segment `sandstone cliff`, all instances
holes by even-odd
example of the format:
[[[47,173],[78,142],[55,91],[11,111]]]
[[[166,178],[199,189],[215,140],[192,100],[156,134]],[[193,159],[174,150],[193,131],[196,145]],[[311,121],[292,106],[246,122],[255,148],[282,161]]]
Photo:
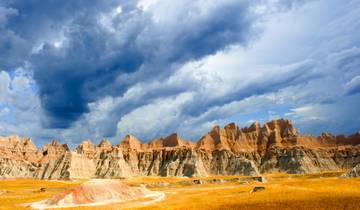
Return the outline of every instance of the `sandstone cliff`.
[[[112,145],[108,140],[103,140],[97,145],[88,140],[84,141],[72,152],[66,144],[61,144],[57,141],[52,141],[39,151],[29,138],[23,138],[14,136],[0,137],[0,177],[6,178],[11,177],[54,178],[107,178],[137,176],[189,176],[228,175],[245,175],[254,176],[267,172],[306,173],[314,173],[322,171],[345,169],[351,169],[360,163],[360,132],[350,136],[334,136],[326,132],[318,137],[307,135],[300,135],[289,120],[281,119],[268,122],[262,126],[257,122],[245,128],[239,128],[235,123],[230,123],[223,128],[216,126],[195,143],[183,139],[175,133],[163,138],[155,139],[147,143],[143,143],[132,135],[128,135],[117,145]]]

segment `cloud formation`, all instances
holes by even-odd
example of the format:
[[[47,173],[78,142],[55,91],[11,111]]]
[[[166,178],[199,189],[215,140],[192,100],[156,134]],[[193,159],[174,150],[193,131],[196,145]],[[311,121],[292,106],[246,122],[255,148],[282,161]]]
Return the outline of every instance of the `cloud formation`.
[[[107,1],[103,3],[90,3],[86,1],[65,2],[61,1],[42,2],[38,1],[9,1],[7,11],[14,11],[5,14],[6,24],[5,30],[12,34],[12,39],[19,38],[31,46],[31,50],[21,49],[22,53],[28,51],[27,55],[17,55],[11,56],[30,61],[32,65],[35,80],[39,86],[39,93],[43,107],[47,114],[48,119],[46,125],[50,127],[61,128],[67,128],[83,114],[89,110],[87,104],[107,95],[122,95],[132,84],[142,81],[153,79],[156,74],[157,80],[168,75],[178,66],[189,61],[199,59],[223,49],[232,44],[246,44],[250,37],[254,16],[251,9],[252,4],[248,1],[227,0],[211,3],[204,1],[182,1],[178,3],[164,2],[152,10],[145,11],[134,1]],[[19,47],[9,41],[4,43],[11,46],[1,54],[16,54]],[[13,61],[11,65],[18,65],[18,61]]]
[[[360,41],[358,37],[360,3],[348,0],[340,4],[335,0],[304,1],[300,0],[280,1],[261,1],[235,0],[215,1],[199,0],[171,1],[153,0],[131,1],[126,0],[94,1],[77,0],[69,2],[57,0],[44,2],[40,1],[0,0],[0,130],[0,134],[18,133],[41,139],[58,137],[72,144],[86,138],[111,138],[114,142],[127,133],[132,133],[145,140],[180,131],[186,138],[196,139],[216,123],[222,124],[232,121],[245,125],[254,120],[264,121],[276,117],[290,117],[305,132],[317,133],[321,128],[336,132],[352,132],[358,128],[345,125],[360,120],[344,113],[340,125],[333,120],[342,116],[333,113],[347,105],[339,101],[349,102],[345,109],[354,116],[360,115],[354,108],[359,105]],[[304,111],[304,107],[310,107],[318,113]],[[316,125],[317,130],[311,129],[311,125]],[[25,98],[30,103],[21,103]],[[17,128],[15,121],[22,123]]]

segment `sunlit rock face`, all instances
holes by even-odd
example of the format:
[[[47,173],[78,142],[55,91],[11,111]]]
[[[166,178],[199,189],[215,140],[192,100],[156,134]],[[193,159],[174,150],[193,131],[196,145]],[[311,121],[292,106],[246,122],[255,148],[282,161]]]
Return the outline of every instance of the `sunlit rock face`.
[[[16,136],[10,136],[8,137],[0,137],[0,177],[8,178],[9,177],[34,177],[35,173],[39,166],[39,162],[41,157],[41,153],[32,142],[31,138],[24,138]]]
[[[223,128],[216,126],[196,142],[185,140],[175,133],[163,138],[154,139],[148,143],[143,143],[134,136],[128,135],[117,145],[113,145],[107,140],[103,140],[97,145],[88,140],[84,141],[76,147],[75,151],[71,151],[66,144],[62,144],[55,140],[45,146],[40,150],[32,143],[31,139],[12,136],[0,138],[0,176],[4,178],[13,177],[27,177],[47,179],[96,178],[112,178],[136,176],[186,176],[190,177],[216,175],[244,175],[253,176],[268,172],[305,173],[314,173],[325,171],[343,169],[351,169],[360,163],[360,133],[348,136],[334,136],[328,133],[324,133],[318,137],[299,134],[289,120],[281,119],[268,122],[261,126],[257,121],[248,127],[240,128],[235,123],[230,123]]]

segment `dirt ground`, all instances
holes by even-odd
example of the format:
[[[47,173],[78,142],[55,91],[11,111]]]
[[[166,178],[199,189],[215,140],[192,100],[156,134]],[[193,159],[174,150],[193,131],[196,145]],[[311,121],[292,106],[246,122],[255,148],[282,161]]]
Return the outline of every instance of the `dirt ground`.
[[[144,199],[123,203],[119,203],[103,206],[92,206],[73,208],[66,208],[70,209],[149,209],[240,209],[350,209],[360,209],[360,178],[344,179],[337,178],[340,173],[320,173],[322,174],[302,175],[274,174],[268,174],[264,175],[266,182],[262,183],[247,177],[236,177],[232,176],[212,177],[201,179],[202,184],[195,184],[195,179],[171,177],[167,178],[155,177],[139,177],[123,180],[131,185],[137,185],[144,184],[151,190],[165,193],[165,199],[154,202],[148,199]],[[20,180],[0,180],[0,209],[30,209],[21,204],[42,200],[57,194],[62,191],[67,187],[79,185],[85,180],[80,180],[72,182],[52,181],[22,179]],[[250,191],[255,187],[265,187],[263,190],[253,193]],[[46,190],[39,190],[44,187]]]

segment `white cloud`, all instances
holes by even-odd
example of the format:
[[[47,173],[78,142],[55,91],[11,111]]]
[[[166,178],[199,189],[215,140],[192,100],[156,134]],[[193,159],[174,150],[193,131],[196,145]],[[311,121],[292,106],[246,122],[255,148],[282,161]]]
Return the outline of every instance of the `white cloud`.
[[[16,135],[29,136],[35,139],[36,143],[40,143],[44,140],[43,136],[51,136],[51,134],[41,126],[41,117],[42,115],[40,107],[40,101],[35,90],[35,84],[32,78],[23,68],[20,68],[10,74],[10,73],[4,71],[0,71],[0,135],[4,136],[7,135]]]
[[[314,107],[310,106],[302,106],[304,107],[300,107],[292,109],[290,110],[292,111],[296,114],[301,115],[308,114],[306,113],[311,113],[314,109]]]
[[[188,101],[192,99],[192,93],[184,93],[175,97],[163,98],[159,99],[152,103],[138,108],[129,113],[121,118],[117,125],[118,130],[120,134],[124,135],[128,133],[131,133],[142,137],[146,136],[147,140],[168,134],[169,130],[173,129],[174,133],[176,131],[180,120],[181,122],[181,112],[184,106]]]

